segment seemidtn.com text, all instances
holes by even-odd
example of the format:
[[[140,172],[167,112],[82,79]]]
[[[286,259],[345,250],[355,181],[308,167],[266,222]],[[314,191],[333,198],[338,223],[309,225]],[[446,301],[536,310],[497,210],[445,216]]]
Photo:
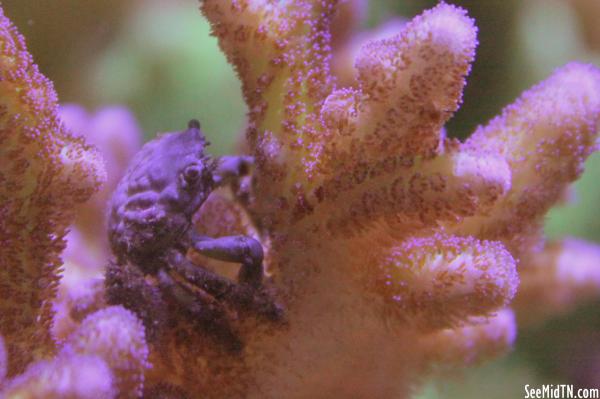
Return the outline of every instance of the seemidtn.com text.
[[[572,385],[566,384],[544,384],[540,386],[533,387],[528,384],[524,386],[525,394],[524,399],[577,399],[600,398],[600,388],[576,388]]]

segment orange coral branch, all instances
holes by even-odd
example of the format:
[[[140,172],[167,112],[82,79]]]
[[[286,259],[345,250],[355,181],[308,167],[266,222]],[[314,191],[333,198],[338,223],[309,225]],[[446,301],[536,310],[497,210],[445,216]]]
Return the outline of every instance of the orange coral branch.
[[[600,123],[600,71],[589,65],[573,63],[558,70],[549,78],[523,94],[515,103],[509,106],[486,126],[478,129],[463,146],[468,150],[497,154],[505,158],[510,167],[512,175],[512,187],[505,197],[497,203],[488,215],[467,220],[459,230],[466,234],[476,234],[488,239],[503,239],[512,241],[511,248],[518,252],[522,250],[518,241],[534,227],[538,226],[547,210],[560,199],[566,187],[582,173],[584,160],[595,150],[597,134]]]
[[[29,361],[51,352],[52,346],[49,331],[52,316],[50,300],[54,297],[59,278],[58,273],[61,264],[59,256],[64,247],[64,234],[74,215],[74,206],[90,197],[104,179],[104,167],[97,153],[80,139],[73,137],[62,125],[57,115],[57,99],[51,82],[41,74],[27,51],[22,37],[0,9],[0,160],[0,258],[2,262],[0,269],[0,296],[4,299],[0,306],[0,333],[5,337],[9,359],[9,375],[23,370]]]
[[[427,361],[443,368],[473,366],[485,360],[497,357],[507,352],[515,341],[517,327],[514,313],[509,309],[502,309],[494,316],[487,318],[473,318],[470,323],[460,328],[448,329],[423,337],[421,343],[426,354]]]
[[[383,159],[374,164],[358,163],[354,172],[343,172],[333,176],[315,191],[316,200],[315,213],[321,218],[320,222],[326,224],[328,231],[335,235],[355,235],[379,218],[384,217],[394,227],[396,236],[403,236],[419,228],[431,227],[442,221],[454,223],[460,222],[464,217],[487,211],[501,195],[507,191],[510,186],[510,172],[505,162],[499,157],[465,153],[454,150],[430,160],[422,160],[399,156]],[[314,218],[310,218],[305,223],[314,222]]]
[[[579,304],[597,298],[600,291],[600,246],[577,239],[566,239],[562,241],[549,242],[541,252],[531,253],[525,258],[521,268],[522,283],[514,303],[514,307],[520,322],[525,325],[538,323],[546,320],[551,317],[567,312]]]
[[[442,3],[433,9],[425,12],[406,25],[400,34],[386,39],[372,41],[363,46],[356,60],[358,74],[359,90],[354,99],[356,104],[348,106],[355,108],[355,117],[347,121],[339,120],[334,124],[343,124],[343,128],[339,133],[331,135],[327,144],[325,158],[335,160],[336,165],[340,163],[340,157],[346,157],[355,162],[359,159],[370,163],[392,155],[431,156],[439,150],[440,132],[444,124],[457,109],[461,99],[466,76],[473,61],[476,43],[476,29],[464,10]],[[326,104],[322,112],[327,115],[329,111]],[[331,95],[338,98],[338,91]]]
[[[479,241],[473,238],[454,237],[438,234],[432,237],[410,239],[394,247],[376,268],[378,273],[374,290],[385,297],[390,306],[388,311],[393,312],[395,317],[426,331],[459,326],[471,316],[486,316],[497,309],[507,305],[515,294],[518,283],[515,261],[505,248],[498,242]]]
[[[203,8],[229,58],[247,69],[239,71],[250,109],[249,143],[258,161],[250,208],[263,236],[269,237],[268,264],[284,302],[293,328],[270,335],[257,333],[245,361],[257,365],[249,373],[258,386],[248,390],[271,398],[293,393],[308,397],[326,391],[337,383],[318,380],[335,366],[352,365],[339,372],[339,376],[361,376],[361,391],[387,392],[386,397],[406,394],[409,382],[418,371],[399,369],[401,362],[419,366],[426,362],[470,363],[506,350],[514,338],[515,327],[511,311],[505,309],[515,293],[518,282],[516,263],[532,254],[543,240],[539,232],[540,218],[580,173],[582,162],[593,149],[600,116],[599,71],[589,66],[573,63],[530,91],[465,143],[446,139],[443,125],[459,105],[476,44],[476,29],[463,10],[443,3],[413,20],[398,35],[368,43],[357,55],[357,84],[347,88],[334,88],[326,66],[316,75],[309,75],[316,62],[327,62],[329,13],[313,13],[315,4],[325,5],[330,2],[268,2],[279,11],[270,13],[264,24],[291,27],[282,34],[282,48],[269,47],[264,57],[249,57],[247,40],[234,40],[235,16],[213,13],[206,5],[226,4],[208,0]],[[260,1],[225,2],[246,5],[241,11],[259,10]],[[382,374],[360,368],[376,357]],[[274,56],[278,51],[289,62],[282,66]],[[317,81],[323,86],[321,91],[308,90]],[[267,363],[259,353],[270,353]],[[304,20],[304,30],[296,24]]]

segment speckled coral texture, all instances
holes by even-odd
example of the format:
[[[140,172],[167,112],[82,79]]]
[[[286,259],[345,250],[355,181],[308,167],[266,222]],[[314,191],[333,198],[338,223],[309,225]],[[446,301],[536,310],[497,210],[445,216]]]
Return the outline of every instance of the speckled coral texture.
[[[74,216],[73,206],[88,199],[104,179],[104,166],[98,154],[81,139],[73,137],[61,123],[57,114],[57,98],[51,82],[39,72],[25,46],[24,40],[0,9],[0,159],[0,278],[0,332],[5,338],[9,360],[8,371],[10,375],[23,370],[29,361],[52,352],[53,344],[48,331],[52,322],[51,300],[55,294],[61,263],[60,254],[64,248],[64,235]]]
[[[200,7],[229,62],[236,68],[248,108],[246,147],[255,160],[252,178],[243,182],[241,199],[226,189],[213,192],[194,219],[197,232],[213,236],[243,234],[260,239],[265,251],[265,286],[285,309],[285,322],[272,324],[231,311],[232,326],[245,346],[238,355],[227,351],[182,313],[174,315],[165,335],[147,344],[139,320],[120,306],[99,310],[89,302],[101,294],[102,285],[91,281],[65,284],[56,305],[61,309],[55,334],[63,341],[54,358],[47,327],[52,317],[45,304],[54,294],[62,235],[69,221],[67,209],[89,191],[81,189],[54,208],[45,195],[61,177],[60,148],[84,145],[64,134],[54,116],[54,98],[47,81],[39,77],[13,28],[5,19],[2,74],[9,70],[0,90],[47,94],[42,108],[15,95],[7,96],[0,138],[12,162],[0,175],[10,183],[10,201],[1,210],[11,218],[1,255],[13,263],[1,269],[2,288],[27,305],[26,312],[3,315],[1,332],[7,349],[11,375],[3,387],[26,394],[79,395],[82,381],[94,386],[99,397],[138,396],[144,384],[145,397],[267,398],[404,398],[440,368],[470,366],[507,352],[515,340],[518,322],[529,322],[531,312],[543,318],[569,309],[581,300],[597,297],[600,251],[595,244],[574,240],[547,243],[540,231],[544,214],[581,173],[585,159],[595,150],[600,117],[600,72],[593,66],[577,63],[564,66],[505,108],[498,117],[478,128],[464,143],[447,137],[444,126],[459,106],[477,44],[475,23],[463,9],[443,3],[408,22],[391,25],[384,38],[367,39],[355,53],[354,72],[338,82],[329,67],[336,51],[332,50],[330,28],[340,4],[335,0],[203,0]],[[195,264],[234,278],[237,268],[190,252],[188,256]],[[46,354],[46,359],[31,364],[21,376],[11,377],[29,363],[28,348]],[[337,49],[353,36],[338,25]],[[60,133],[40,135],[36,129],[47,124]],[[14,335],[13,318],[22,324],[23,337]],[[88,370],[99,378],[78,378]],[[191,291],[202,295],[202,287],[188,287]],[[91,188],[96,180],[80,179]],[[77,247],[85,253],[85,239]],[[10,312],[14,303],[4,302]]]

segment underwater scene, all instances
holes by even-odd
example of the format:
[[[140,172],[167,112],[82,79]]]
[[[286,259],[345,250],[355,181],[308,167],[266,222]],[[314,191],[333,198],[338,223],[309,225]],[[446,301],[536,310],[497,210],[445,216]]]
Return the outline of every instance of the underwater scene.
[[[295,399],[600,398],[600,154],[600,0],[118,0],[3,0],[0,5],[0,398]]]

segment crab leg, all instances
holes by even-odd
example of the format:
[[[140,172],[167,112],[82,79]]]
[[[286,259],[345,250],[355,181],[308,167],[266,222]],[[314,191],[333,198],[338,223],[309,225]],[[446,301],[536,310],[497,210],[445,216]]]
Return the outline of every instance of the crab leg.
[[[207,292],[219,301],[223,301],[242,311],[257,314],[271,321],[282,321],[283,317],[283,311],[268,294],[261,289],[257,289],[247,284],[236,284],[229,280],[213,272],[197,266],[190,261],[181,252],[173,250],[168,253],[167,260],[170,267],[192,284]]]
[[[225,343],[230,351],[234,353],[242,351],[243,345],[237,336],[229,322],[226,309],[215,299],[209,295],[201,292],[191,292],[178,283],[166,271],[160,270],[157,275],[161,289],[166,292],[181,305],[183,309],[187,312],[208,332],[217,339]]]
[[[263,273],[263,250],[261,244],[256,240],[250,237],[241,235],[237,236],[229,236],[217,238],[211,238],[200,236],[192,236],[192,247],[202,254],[218,260],[241,263],[238,279],[239,283],[248,284],[256,288],[260,287],[262,283]]]

